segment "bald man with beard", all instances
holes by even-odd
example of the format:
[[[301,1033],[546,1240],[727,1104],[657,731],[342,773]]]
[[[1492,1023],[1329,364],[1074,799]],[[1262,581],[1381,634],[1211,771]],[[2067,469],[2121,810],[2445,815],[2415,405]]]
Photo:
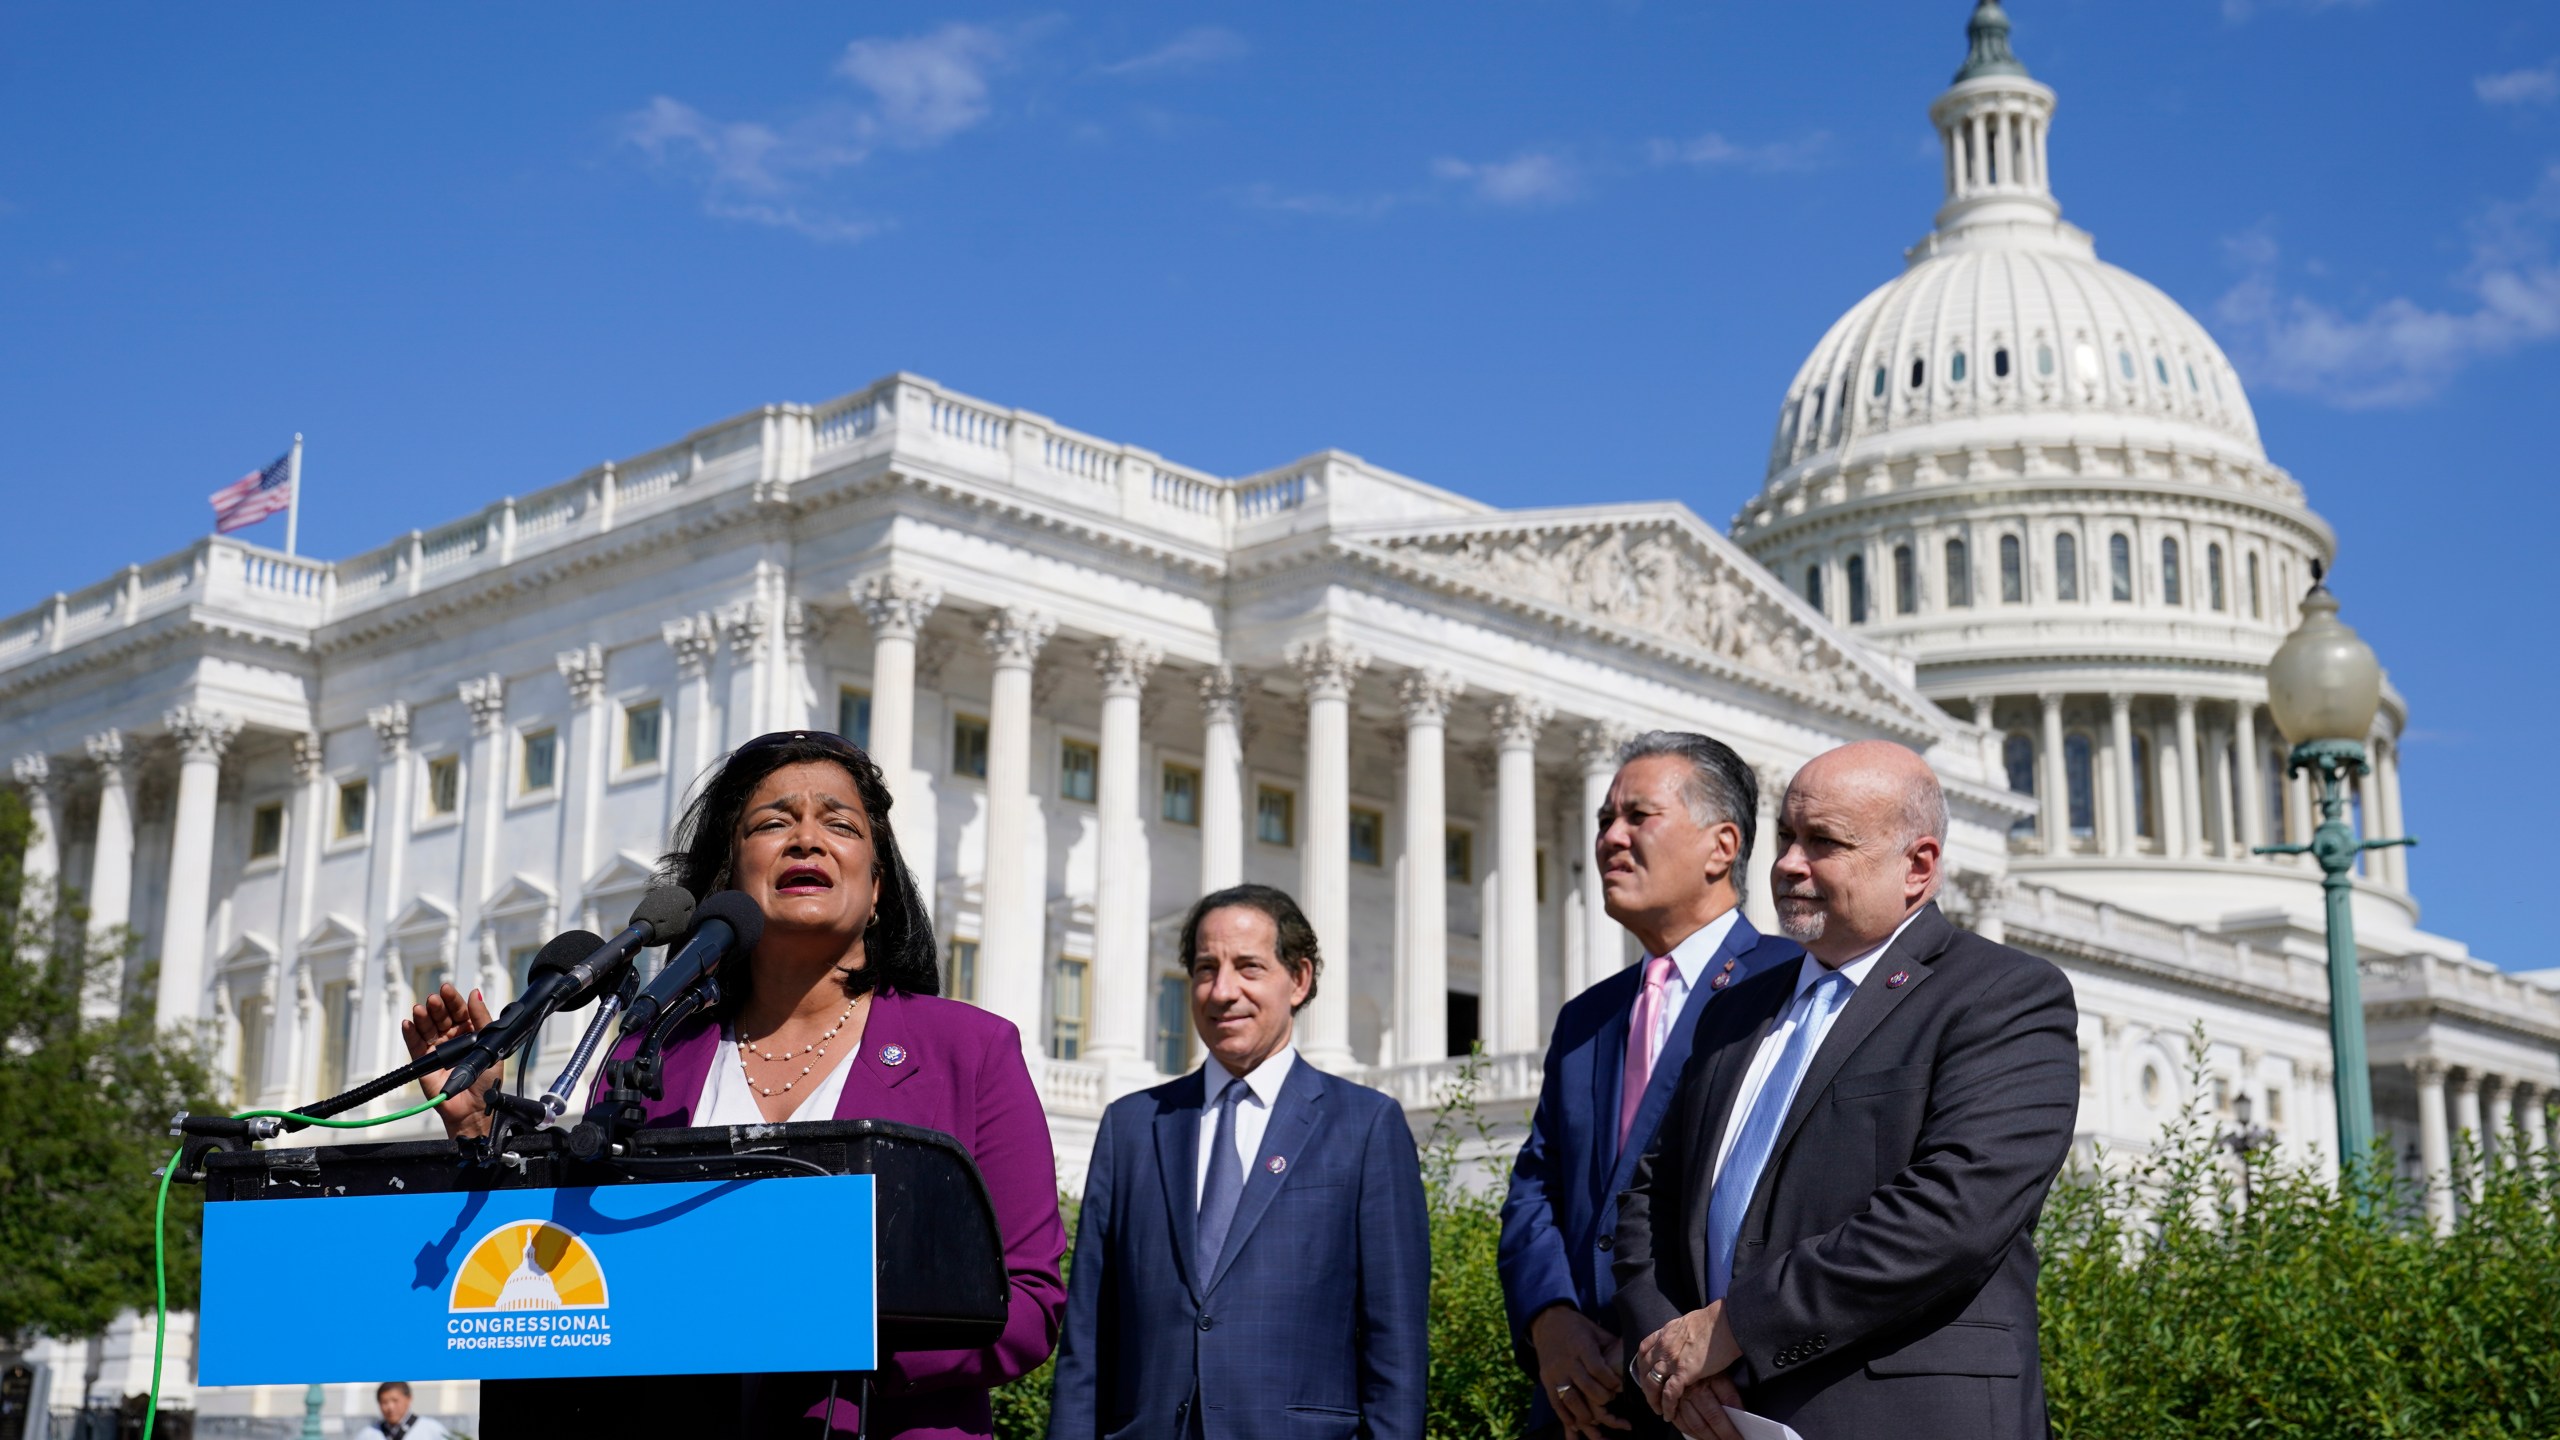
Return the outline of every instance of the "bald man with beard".
[[[1891,1435],[1896,1440],[2039,1440],[2049,1434],[2038,1352],[2033,1225],[2072,1140],[2079,1089],[2075,1009],[2069,982],[2050,962],[1954,928],[1933,900],[1942,880],[1948,812],[1938,779],[1917,753],[1886,742],[1859,742],[1816,757],[1791,782],[1781,812],[1771,885],[1782,929],[1807,955],[1734,988],[1704,1019],[1670,1111],[1621,1202],[1615,1259],[1621,1332],[1637,1342],[1628,1372],[1654,1417],[1689,1437],[1734,1436],[1726,1405],[1790,1423],[1808,1440]]]

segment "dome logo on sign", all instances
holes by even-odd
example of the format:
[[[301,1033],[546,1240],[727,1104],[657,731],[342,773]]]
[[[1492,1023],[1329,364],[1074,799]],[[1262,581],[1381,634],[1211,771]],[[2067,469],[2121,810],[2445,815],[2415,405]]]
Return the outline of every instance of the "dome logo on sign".
[[[476,1241],[456,1275],[449,1302],[449,1311],[528,1311],[597,1308],[609,1304],[605,1276],[591,1248],[574,1233],[550,1221],[520,1221],[501,1226]]]

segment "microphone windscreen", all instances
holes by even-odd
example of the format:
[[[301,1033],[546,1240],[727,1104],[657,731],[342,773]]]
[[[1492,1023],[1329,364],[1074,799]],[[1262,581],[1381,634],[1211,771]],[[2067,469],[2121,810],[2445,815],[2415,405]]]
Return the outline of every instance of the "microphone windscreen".
[[[528,967],[527,979],[545,972],[566,970],[605,945],[603,938],[585,930],[574,930],[557,935],[543,947]]]
[[[630,926],[648,926],[648,937],[642,944],[652,947],[669,944],[684,934],[691,925],[695,910],[695,900],[691,893],[675,885],[655,885],[646,891],[631,916]]]
[[[765,921],[762,911],[750,897],[737,890],[723,890],[704,899],[695,912],[694,923],[697,931],[704,921],[717,919],[727,923],[738,937],[730,952],[741,954],[752,950],[760,940]]]

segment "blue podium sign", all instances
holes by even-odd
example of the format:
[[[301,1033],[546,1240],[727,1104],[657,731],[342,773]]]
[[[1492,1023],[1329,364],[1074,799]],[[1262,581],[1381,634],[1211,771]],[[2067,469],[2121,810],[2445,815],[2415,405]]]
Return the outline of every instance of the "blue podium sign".
[[[877,1365],[875,1177],[859,1175],[482,1192],[219,1202],[205,1206],[198,1384],[223,1385],[406,1379],[491,1379],[867,1370]],[[825,1286],[811,1288],[799,1259],[823,1251]],[[751,1292],[753,1323],[739,1324],[738,1297]]]

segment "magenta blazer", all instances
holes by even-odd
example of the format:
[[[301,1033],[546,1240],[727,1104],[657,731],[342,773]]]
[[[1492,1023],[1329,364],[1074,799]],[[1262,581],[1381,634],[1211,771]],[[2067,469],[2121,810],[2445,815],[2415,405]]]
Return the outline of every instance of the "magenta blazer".
[[[949,1440],[993,1435],[988,1390],[1037,1369],[1054,1347],[1065,1298],[1059,1266],[1065,1243],[1050,1132],[1014,1024],[968,1003],[885,991],[874,996],[859,1053],[851,1057],[834,1119],[883,1119],[951,1134],[969,1152],[986,1180],[1005,1254],[1011,1294],[1009,1323],[995,1344],[980,1349],[892,1354],[877,1377],[879,1401],[871,1434]],[[688,1127],[718,1049],[718,1025],[699,1018],[676,1031],[664,1053],[663,1100],[647,1105],[646,1127]],[[797,1433],[824,1411],[829,1376],[766,1376],[751,1386],[756,1433]],[[850,1435],[859,1417],[853,1402],[839,1398],[833,1423]],[[776,1286],[806,1285],[813,1276],[776,1274]],[[891,1067],[880,1058],[893,1045],[904,1050],[903,1062]],[[635,1036],[615,1049],[618,1056],[637,1049]],[[854,1393],[848,1380],[838,1396]]]

